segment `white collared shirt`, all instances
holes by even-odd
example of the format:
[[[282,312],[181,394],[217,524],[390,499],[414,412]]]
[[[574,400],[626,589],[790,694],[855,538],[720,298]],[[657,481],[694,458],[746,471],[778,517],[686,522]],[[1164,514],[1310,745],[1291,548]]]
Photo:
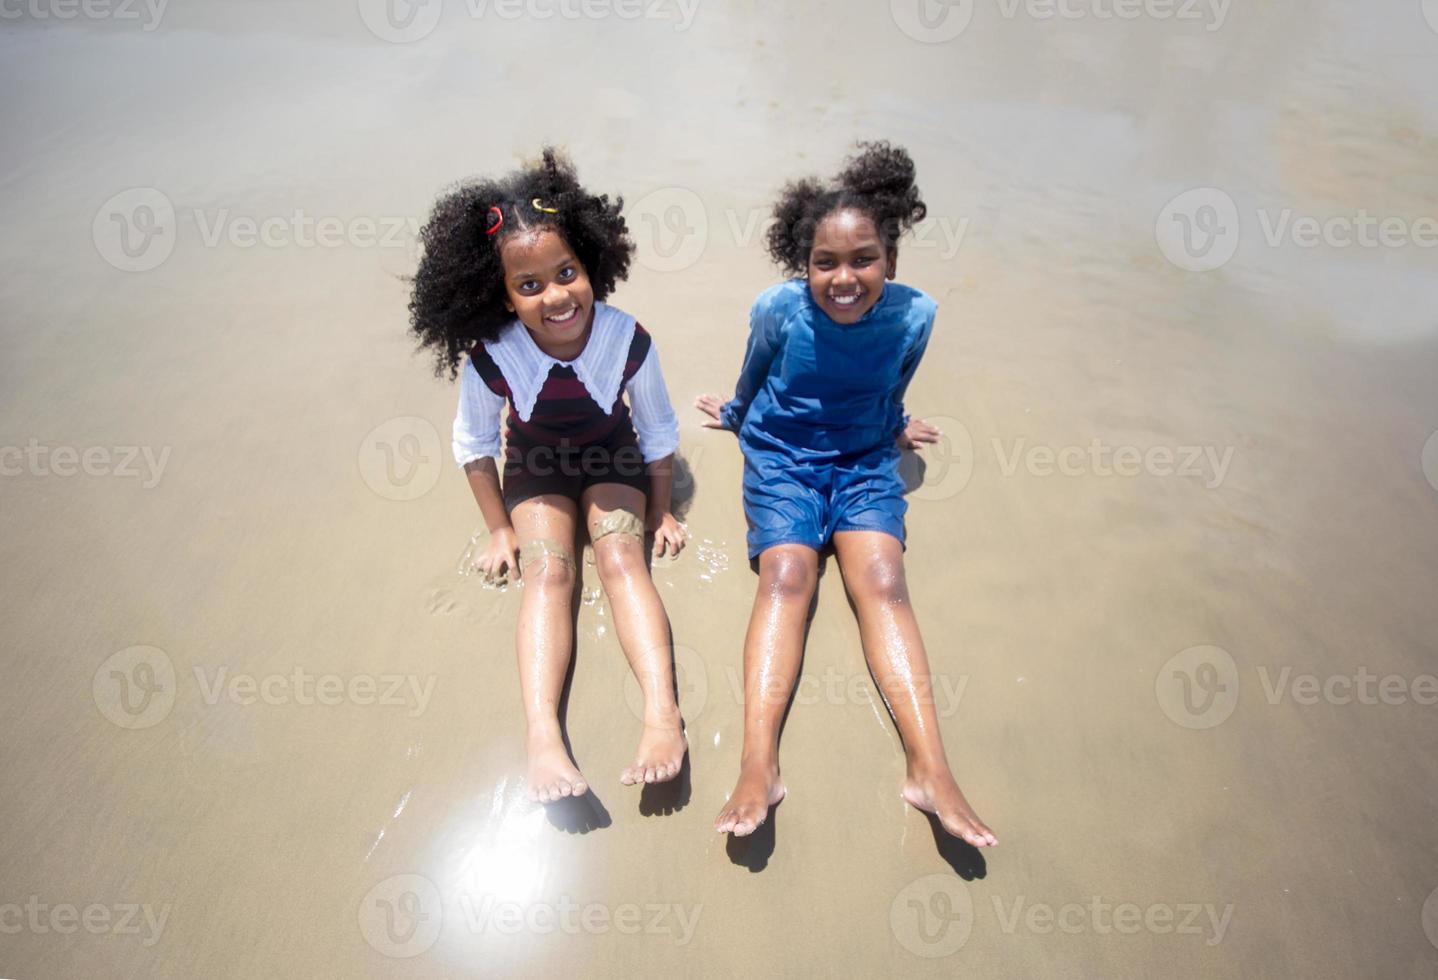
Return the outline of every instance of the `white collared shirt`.
[[[631,315],[602,303],[596,303],[590,337],[578,357],[566,362],[545,354],[517,318],[502,329],[495,342],[484,342],[485,350],[496,363],[510,389],[519,418],[528,422],[542,388],[554,366],[570,367],[600,410],[606,413],[615,405],[623,379],[623,372],[637,322]],[[647,464],[672,454],[678,447],[678,423],[662,376],[656,348],[652,343],[644,361],[626,387],[642,457]],[[487,386],[472,363],[467,363],[462,373],[458,411],[454,422],[452,449],[459,466],[484,457],[501,459],[500,415],[507,401]]]

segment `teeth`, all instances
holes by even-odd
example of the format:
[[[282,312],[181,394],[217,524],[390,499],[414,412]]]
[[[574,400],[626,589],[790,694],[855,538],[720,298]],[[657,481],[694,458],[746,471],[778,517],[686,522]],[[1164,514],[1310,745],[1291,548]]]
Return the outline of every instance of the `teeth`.
[[[858,302],[860,296],[857,294],[845,296],[831,295],[831,299],[838,305],[852,305]]]
[[[552,315],[545,317],[552,322],[564,322],[572,318],[577,312],[578,307],[575,307],[561,315]]]

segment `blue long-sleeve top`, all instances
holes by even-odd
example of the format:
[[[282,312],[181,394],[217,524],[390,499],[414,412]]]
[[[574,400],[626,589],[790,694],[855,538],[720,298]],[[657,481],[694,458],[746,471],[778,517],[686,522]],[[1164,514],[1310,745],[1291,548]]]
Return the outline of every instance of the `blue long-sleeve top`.
[[[817,306],[805,280],[795,279],[770,287],[757,298],[751,310],[750,334],[735,396],[720,409],[724,426],[739,433],[742,447],[783,451],[798,461],[832,460],[866,453],[893,443],[905,423],[903,398],[928,342],[938,304],[919,289],[888,281],[877,304],[854,324],[838,324]]]

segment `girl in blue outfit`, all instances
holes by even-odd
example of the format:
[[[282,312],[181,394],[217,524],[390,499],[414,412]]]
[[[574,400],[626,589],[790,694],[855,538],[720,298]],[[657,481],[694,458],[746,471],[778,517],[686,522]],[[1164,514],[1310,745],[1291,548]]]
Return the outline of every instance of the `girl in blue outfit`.
[[[540,162],[499,179],[467,182],[442,196],[422,232],[423,252],[410,305],[413,335],[434,353],[437,373],[463,376],[452,444],[492,537],[476,568],[488,579],[522,575],[524,583],[516,641],[520,686],[526,720],[527,782],[532,800],[547,803],[589,792],[565,744],[558,711],[573,644],[572,598],[576,581],[576,531],[586,525],[622,647],[644,695],[644,728],[633,761],[619,776],[628,785],[667,781],[679,774],[687,747],[674,690],[669,624],[646,562],[644,532],[653,532],[655,555],[683,548],[683,530],[671,512],[672,462],[679,433],[650,336],[634,318],[602,302],[627,273],[633,251],[619,201],[585,191],[568,162],[547,148]],[[501,413],[509,415],[501,451]]]
[[[929,340],[937,304],[922,291],[895,282],[898,238],[926,214],[908,152],[884,143],[864,144],[831,186],[806,179],[786,186],[776,206],[767,244],[775,263],[795,278],[765,290],[752,307],[749,341],[735,395],[728,403],[710,394],[696,400],[710,427],[737,431],[745,462],[743,489],[750,560],[757,560],[760,579],[744,647],[745,717],[740,776],[714,827],[740,837],[752,833],[785,794],[778,766],[778,731],[798,674],[807,615],[817,583],[819,551],[832,543],[847,591],[857,612],[865,656],[899,729],[907,756],[907,777],[901,794],[912,805],[936,816],[946,831],[980,848],[998,840],[972,810],[951,774],[938,726],[928,659],[907,590],[902,556],[906,505],[898,469],[900,450],[938,441],[937,429],[904,415],[903,398]]]

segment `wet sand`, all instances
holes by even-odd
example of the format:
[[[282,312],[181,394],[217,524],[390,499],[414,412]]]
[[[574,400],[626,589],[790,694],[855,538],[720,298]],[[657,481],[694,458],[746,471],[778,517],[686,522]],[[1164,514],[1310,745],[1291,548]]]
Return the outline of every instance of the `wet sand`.
[[[900,4],[763,5],[646,5],[644,17],[475,17],[453,2],[425,36],[391,44],[371,5],[176,3],[151,31],[132,20],[25,16],[0,23],[4,283],[0,287],[0,603],[6,683],[0,693],[0,974],[11,977],[743,975],[1428,977],[1438,970],[1438,605],[1438,249],[1421,243],[1438,207],[1438,11],[1422,6],[1234,4],[1223,21],[1038,17],[980,1],[965,31],[940,43]],[[447,448],[456,388],[433,377],[404,334],[413,227],[446,182],[511,166],[548,139],[569,149],[589,186],[624,194],[642,259],[614,299],[654,332],[683,425],[691,548],[653,570],[673,622],[692,757],[679,786],[638,792],[616,782],[639,735],[627,670],[591,566],[583,574],[567,732],[595,791],[588,805],[546,812],[525,802],[513,633],[518,594],[487,590],[459,567],[481,519]],[[984,855],[944,842],[899,797],[903,752],[867,672],[836,566],[828,562],[781,751],[789,796],[758,838],[736,846],[709,829],[738,771],[740,646],[756,579],[745,563],[735,440],[700,428],[692,396],[733,387],[752,297],[773,280],[759,225],[784,178],[833,171],[854,139],[884,137],[912,150],[932,217],[900,257],[900,277],[940,299],[940,321],[907,403],[949,437],[913,472],[907,574],[932,658],[946,742],[961,784],[1003,843]],[[1393,220],[1386,245],[1342,245],[1364,215]],[[1305,247],[1299,220],[1340,222]]]

